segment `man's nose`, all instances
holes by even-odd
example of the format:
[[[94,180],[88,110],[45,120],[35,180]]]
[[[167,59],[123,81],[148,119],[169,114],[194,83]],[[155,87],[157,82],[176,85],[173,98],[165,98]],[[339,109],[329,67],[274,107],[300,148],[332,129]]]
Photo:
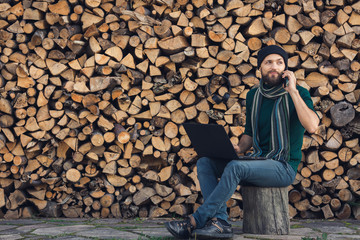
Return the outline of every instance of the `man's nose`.
[[[273,69],[278,69],[279,68],[278,64],[275,63],[277,62],[272,62],[270,66],[272,70]]]

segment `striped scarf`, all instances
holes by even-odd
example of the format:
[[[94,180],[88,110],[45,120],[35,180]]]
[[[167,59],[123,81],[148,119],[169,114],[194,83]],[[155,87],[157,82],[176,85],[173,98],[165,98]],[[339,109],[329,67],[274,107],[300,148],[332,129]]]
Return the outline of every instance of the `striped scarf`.
[[[270,150],[265,156],[265,157],[279,161],[286,162],[290,159],[290,149],[289,144],[290,140],[289,127],[290,123],[289,114],[289,104],[287,95],[288,95],[281,85],[268,88],[264,88],[263,80],[261,80],[260,85],[256,91],[254,96],[253,107],[252,105],[251,115],[254,153],[253,151],[252,156],[261,156],[263,152],[259,145],[259,120],[262,101],[264,97],[275,100],[274,106],[272,110],[271,119],[271,129]]]

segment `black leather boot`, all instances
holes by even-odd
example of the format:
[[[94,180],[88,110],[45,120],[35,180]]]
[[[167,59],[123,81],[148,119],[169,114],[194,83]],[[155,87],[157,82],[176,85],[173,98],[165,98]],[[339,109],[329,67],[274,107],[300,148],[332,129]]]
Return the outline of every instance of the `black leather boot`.
[[[180,221],[175,221],[167,222],[166,221],[165,226],[170,233],[177,238],[182,239],[187,239],[191,237],[192,232],[194,229],[195,228],[191,225],[190,218],[187,218],[187,219]]]
[[[217,238],[215,239],[232,238],[233,236],[233,231],[231,226],[232,225],[223,220],[211,219],[206,224],[203,228],[197,229],[194,230],[192,236],[201,239],[212,239]]]

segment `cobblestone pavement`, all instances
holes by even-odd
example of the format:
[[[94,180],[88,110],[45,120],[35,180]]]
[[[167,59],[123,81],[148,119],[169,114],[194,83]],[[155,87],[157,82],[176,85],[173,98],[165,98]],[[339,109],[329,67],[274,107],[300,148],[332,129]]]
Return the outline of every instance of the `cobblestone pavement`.
[[[66,218],[50,219],[41,218],[37,219],[31,219],[9,220],[0,219],[0,240],[32,239],[37,240],[53,239],[64,240],[102,239],[147,240],[164,240],[175,239],[167,231],[164,226],[164,222],[171,220],[169,219],[134,219],[130,220],[120,219],[72,219]],[[290,235],[261,235],[247,234],[242,232],[242,221],[232,222],[234,230],[234,240],[251,239],[258,239],[265,240],[269,239],[276,240],[348,240],[360,240],[360,221],[348,219],[350,220],[291,220],[291,228]]]

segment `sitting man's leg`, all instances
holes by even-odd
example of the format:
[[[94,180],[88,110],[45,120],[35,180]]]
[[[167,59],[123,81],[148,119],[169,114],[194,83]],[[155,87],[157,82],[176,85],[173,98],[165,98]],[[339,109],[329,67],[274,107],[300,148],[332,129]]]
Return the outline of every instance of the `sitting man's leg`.
[[[220,217],[227,218],[226,207],[226,203],[235,191],[238,184],[243,182],[262,187],[282,187],[290,185],[293,181],[296,174],[289,164],[279,162],[273,160],[243,161],[233,160],[227,164],[221,176],[219,183],[215,183],[216,175],[212,176],[211,171],[215,167],[205,168],[200,168],[199,177],[205,186],[201,186],[204,193],[204,204],[200,206],[194,214],[184,221],[177,221],[166,223],[166,226],[171,233],[177,237],[182,238],[186,238],[190,236],[193,231],[197,236],[210,238],[214,237],[219,238],[227,238],[232,235],[232,231],[225,219]],[[211,178],[206,177],[206,173],[210,173]],[[206,162],[205,160],[200,162]],[[219,170],[222,170],[220,166]]]
[[[199,207],[196,212],[192,215],[195,220],[197,229],[193,232],[199,237],[216,238],[228,238],[232,236],[232,231],[227,222],[226,203],[235,191],[238,184],[244,182],[254,185],[264,187],[282,187],[290,185],[293,181],[296,174],[290,165],[273,160],[241,161],[235,160],[230,162],[226,166],[219,182],[209,196],[205,200],[204,204]],[[225,205],[225,209],[226,219],[222,218],[224,213],[223,209]]]
[[[196,227],[195,233],[200,237],[206,237],[227,238],[232,236],[231,226],[227,222],[226,202],[232,195],[235,191],[238,184],[242,182],[246,182],[253,185],[265,187],[280,187],[290,185],[295,177],[295,173],[290,165],[273,160],[249,161],[241,161],[235,160],[228,163],[224,169],[225,165],[207,158],[203,158],[198,164],[198,176],[205,202],[197,210],[194,214],[184,221],[175,221],[165,224],[168,230],[175,236],[179,238],[188,238]],[[217,183],[217,179],[223,170],[219,183]]]
[[[197,176],[200,184],[201,190],[202,195],[205,201],[207,200],[217,186],[227,164],[227,162],[222,160],[216,159],[212,159],[204,157],[197,161]],[[223,203],[223,204],[215,214],[213,217],[216,217],[222,219],[226,219],[228,218],[226,202]]]
[[[226,161],[215,159],[202,158],[202,160],[197,162],[197,169],[198,177],[200,184],[202,194],[205,202],[212,193],[218,184],[218,180],[223,173],[227,163]],[[214,224],[220,228],[223,237],[231,238],[233,235],[231,225],[227,221],[228,218],[226,201],[222,205],[212,218],[207,221],[207,225]],[[215,174],[216,178],[210,178],[210,176],[214,176]]]
[[[218,180],[221,176],[227,163],[226,161],[216,160],[204,157],[197,160],[197,177],[198,177],[204,201],[209,197],[216,187],[218,183]],[[186,238],[190,237],[192,231],[196,226],[196,222],[194,218],[190,214],[189,218],[182,221],[174,221],[165,223],[166,228],[175,236],[178,238]],[[219,217],[221,219],[227,219],[227,212],[226,201],[223,205],[215,215],[215,217]]]

